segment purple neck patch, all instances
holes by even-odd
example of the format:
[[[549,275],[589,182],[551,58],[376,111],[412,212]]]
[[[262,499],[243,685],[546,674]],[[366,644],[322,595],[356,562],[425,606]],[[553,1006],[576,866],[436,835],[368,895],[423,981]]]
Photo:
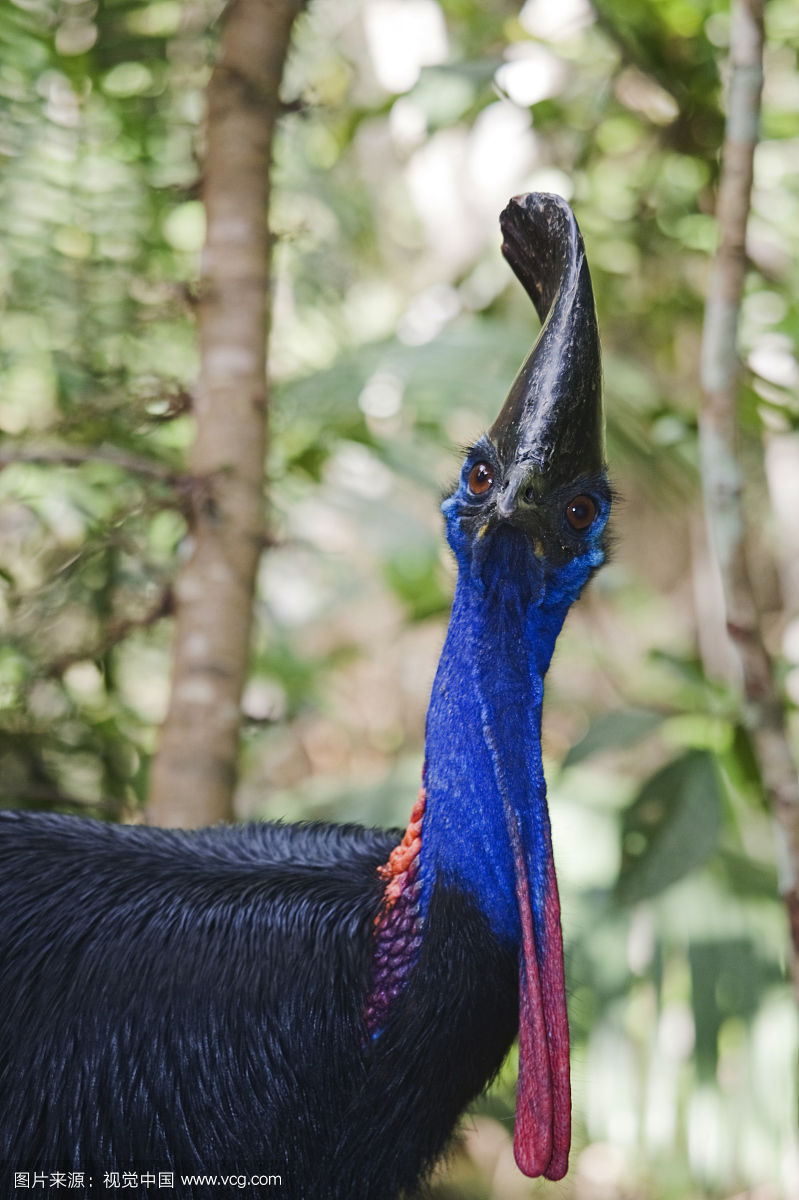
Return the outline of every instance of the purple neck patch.
[[[370,987],[364,1010],[364,1021],[369,1038],[376,1038],[383,1028],[392,1002],[402,991],[416,959],[422,938],[422,918],[420,907],[421,882],[418,878],[422,823],[425,806],[426,794],[423,786],[412,811],[410,820],[401,842],[392,852],[387,862],[377,870],[386,883],[382,904],[375,922],[375,936]]]

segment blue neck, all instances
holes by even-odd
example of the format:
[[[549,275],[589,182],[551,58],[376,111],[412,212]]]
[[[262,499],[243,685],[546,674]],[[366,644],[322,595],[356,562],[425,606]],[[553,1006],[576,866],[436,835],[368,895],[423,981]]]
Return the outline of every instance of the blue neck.
[[[454,544],[460,567],[450,623],[433,688],[427,721],[425,781],[427,793],[420,862],[422,906],[425,911],[436,876],[470,891],[501,940],[517,943],[521,933],[507,817],[514,812],[530,854],[528,870],[537,871],[536,864],[548,859],[549,829],[540,741],[543,682],[562,623],[587,574],[586,564],[576,572],[573,563],[554,574],[535,559],[526,539],[509,529],[495,534],[476,568],[458,552],[466,547]]]

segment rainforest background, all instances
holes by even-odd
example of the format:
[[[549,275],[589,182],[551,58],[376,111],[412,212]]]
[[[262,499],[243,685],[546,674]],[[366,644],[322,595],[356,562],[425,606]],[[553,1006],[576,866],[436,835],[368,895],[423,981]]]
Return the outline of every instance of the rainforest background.
[[[536,332],[535,315],[500,255],[497,215],[512,193],[555,190],[572,202],[587,245],[603,342],[609,461],[618,494],[615,555],[570,616],[548,679],[544,745],[565,929],[577,1136],[570,1175],[558,1185],[525,1181],[512,1162],[513,1055],[434,1181],[436,1197],[515,1199],[539,1194],[589,1200],[798,1195],[797,1014],[772,824],[726,632],[723,600],[705,529],[698,436],[701,323],[717,236],[715,214],[731,20],[722,0],[526,0],[315,0],[297,20],[283,81],[272,177],[273,298],[263,551],[257,576],[235,805],[238,818],[331,819],[404,826],[419,784],[425,710],[454,580],[437,506],[466,446],[491,422]],[[193,512],[208,483],[189,470],[196,418],[206,96],[225,18],[219,0],[5,0],[0,18],[0,804],[142,821],[170,683],[175,577],[193,549]],[[799,10],[793,0],[770,0],[766,9],[765,87],[747,244],[749,262],[738,337],[743,370],[737,411],[750,569],[794,753],[799,747],[799,71]]]

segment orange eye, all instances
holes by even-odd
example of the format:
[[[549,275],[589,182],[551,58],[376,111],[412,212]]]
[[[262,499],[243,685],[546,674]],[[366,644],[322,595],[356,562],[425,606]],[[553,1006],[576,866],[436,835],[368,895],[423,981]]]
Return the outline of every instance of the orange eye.
[[[484,462],[478,462],[471,469],[468,479],[468,486],[472,493],[479,495],[486,493],[492,486],[494,481],[493,472],[490,466]]]
[[[573,498],[568,504],[565,511],[566,518],[571,527],[578,531],[583,531],[591,525],[597,513],[597,507],[595,502],[590,496],[581,494]]]

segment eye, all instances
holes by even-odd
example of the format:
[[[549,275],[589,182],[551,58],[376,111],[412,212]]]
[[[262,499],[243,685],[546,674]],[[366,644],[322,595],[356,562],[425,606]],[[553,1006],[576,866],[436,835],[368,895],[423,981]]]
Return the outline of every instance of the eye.
[[[468,485],[471,492],[477,495],[481,495],[485,493],[492,487],[494,480],[493,470],[486,462],[478,462],[472,467],[468,477]]]
[[[567,505],[565,511],[566,518],[571,527],[577,531],[584,531],[591,525],[597,513],[597,506],[595,502],[590,496],[582,494],[573,498]]]

